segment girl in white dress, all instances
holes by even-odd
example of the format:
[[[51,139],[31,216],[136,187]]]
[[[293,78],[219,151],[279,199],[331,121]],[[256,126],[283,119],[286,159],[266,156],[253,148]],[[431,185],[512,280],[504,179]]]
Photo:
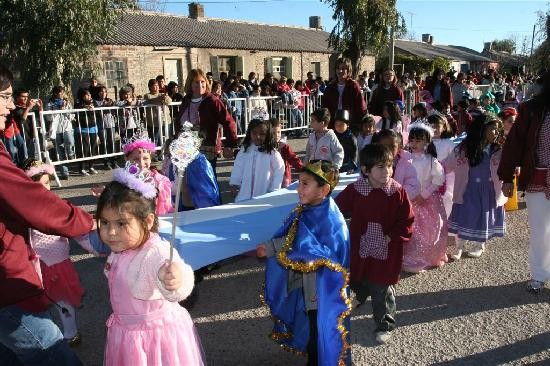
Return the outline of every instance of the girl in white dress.
[[[230,179],[230,185],[240,188],[234,202],[247,200],[281,188],[285,167],[284,162],[280,154],[277,150],[277,143],[271,131],[271,127],[269,121],[257,119],[252,119],[249,124],[246,136],[243,142],[243,147],[239,152],[235,160]]]

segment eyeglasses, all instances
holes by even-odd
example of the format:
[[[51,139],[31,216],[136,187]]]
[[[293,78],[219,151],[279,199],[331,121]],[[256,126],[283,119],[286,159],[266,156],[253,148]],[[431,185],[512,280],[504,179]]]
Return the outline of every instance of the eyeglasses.
[[[8,94],[0,93],[0,100],[2,100],[6,103],[10,103],[8,102],[13,101],[13,97],[12,94]]]

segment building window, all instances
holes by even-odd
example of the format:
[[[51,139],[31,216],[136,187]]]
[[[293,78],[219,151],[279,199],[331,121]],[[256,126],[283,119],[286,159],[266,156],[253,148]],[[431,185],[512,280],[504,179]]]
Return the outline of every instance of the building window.
[[[124,61],[118,61],[112,60],[110,61],[105,61],[104,65],[107,88],[111,88],[116,87],[120,88],[128,83],[128,76]]]
[[[308,70],[314,74],[314,78],[320,76],[321,64],[320,62],[311,62],[310,65],[310,70]]]
[[[219,56],[218,59],[218,73],[225,72],[229,75],[235,74],[235,66],[236,62],[235,61],[236,57]]]
[[[271,73],[279,77],[282,75],[286,75],[286,65],[285,58],[281,57],[273,57],[272,60],[272,68]]]

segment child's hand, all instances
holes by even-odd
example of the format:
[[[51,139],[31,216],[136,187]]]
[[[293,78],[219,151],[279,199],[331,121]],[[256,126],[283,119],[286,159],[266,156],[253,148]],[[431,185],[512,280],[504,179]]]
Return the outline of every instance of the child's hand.
[[[266,245],[263,243],[256,245],[256,254],[258,258],[264,258],[267,256]]]
[[[103,185],[97,185],[95,186],[90,188],[90,190],[92,194],[92,196],[97,197],[99,197],[105,188],[105,186]]]
[[[169,263],[168,261],[159,269],[158,276],[159,280],[161,281],[166,290],[170,291],[174,291],[180,288],[182,284],[181,283],[181,278],[182,276],[181,271],[178,265],[174,263]]]

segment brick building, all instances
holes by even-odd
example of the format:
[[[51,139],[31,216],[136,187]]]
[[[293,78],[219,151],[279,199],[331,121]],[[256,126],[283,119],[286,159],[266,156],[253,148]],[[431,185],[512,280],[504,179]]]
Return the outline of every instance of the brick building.
[[[290,78],[303,80],[309,71],[326,79],[334,75],[334,63],[338,56],[328,45],[329,33],[322,30],[320,17],[310,17],[310,28],[265,24],[209,18],[205,17],[203,5],[191,2],[188,17],[162,13],[138,11],[126,13],[122,15],[112,38],[99,46],[96,75],[100,82],[105,84],[110,90],[130,82],[134,84],[138,93],[147,92],[147,81],[159,74],[165,75],[167,81],[175,81],[182,86],[189,70],[195,68],[213,72],[215,79],[223,71],[231,73],[241,71],[246,79],[249,72],[255,71],[261,79],[265,73],[271,73],[278,77],[283,74]],[[361,70],[374,71],[374,56],[364,57]]]

